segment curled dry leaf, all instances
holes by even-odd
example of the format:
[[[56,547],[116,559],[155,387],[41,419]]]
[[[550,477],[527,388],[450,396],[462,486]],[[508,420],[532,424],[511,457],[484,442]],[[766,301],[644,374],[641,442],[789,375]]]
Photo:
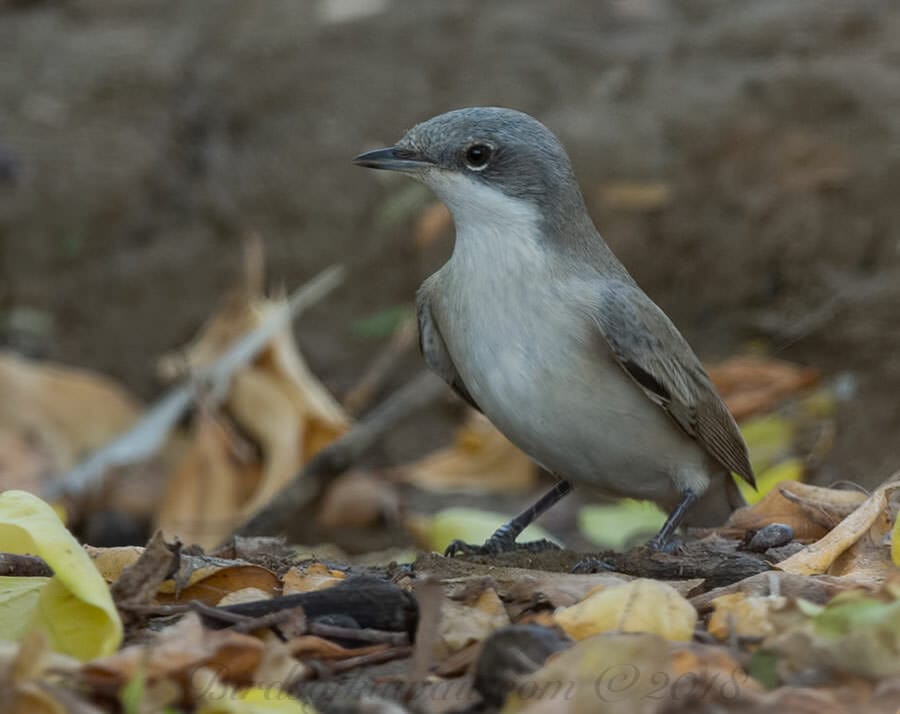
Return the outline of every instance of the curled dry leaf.
[[[181,602],[197,599],[209,605],[215,605],[228,593],[247,588],[255,588],[273,596],[280,593],[281,585],[275,573],[260,565],[203,556],[180,554],[179,569],[174,578],[163,581],[157,594],[157,601],[162,603]],[[113,548],[97,548],[85,546],[86,551],[104,580],[109,583],[116,582],[126,568],[136,563],[145,550],[141,547],[133,546]]]
[[[855,491],[840,490],[812,486],[794,481],[784,481],[779,483],[754,505],[736,510],[720,530],[721,534],[739,537],[749,531],[757,531],[772,523],[779,523],[791,526],[796,541],[808,542],[820,539],[836,524],[859,506],[866,498],[865,494]]]
[[[526,491],[534,485],[538,469],[529,458],[510,442],[481,414],[472,409],[466,421],[456,433],[452,445],[427,456],[416,462],[399,468],[395,471],[402,480],[424,489],[437,492],[458,491],[462,490],[480,493]]]
[[[237,525],[267,503],[315,453],[346,431],[350,421],[340,405],[314,376],[297,349],[289,326],[277,332],[251,365],[234,374],[223,401],[228,413],[259,448],[262,462],[238,463],[227,433],[215,431],[201,420],[181,464],[170,477],[166,497],[158,515],[158,522],[168,534],[208,547],[219,544]],[[202,328],[199,335],[179,354],[162,359],[161,368],[170,377],[184,374],[210,365],[234,343],[284,309],[286,300],[262,298],[261,247],[249,252],[244,286],[239,286]]]
[[[0,352],[0,450],[0,490],[20,489],[37,494],[42,493],[63,474],[86,456],[132,425],[139,418],[140,406],[139,401],[111,379],[89,371],[50,363],[31,361],[8,352]],[[140,511],[124,510],[138,516],[148,516],[152,498],[143,504]],[[81,503],[69,503],[69,515],[74,514]],[[85,418],[85,405],[90,405],[90,418]],[[108,499],[116,494],[104,494]]]
[[[581,640],[596,634],[614,631],[632,633],[643,632],[652,633],[673,641],[687,641],[692,638],[697,621],[697,612],[691,604],[671,586],[659,581],[647,579],[638,579],[624,584],[602,588],[579,603],[556,613],[555,618],[557,624],[573,639]]]
[[[893,477],[877,489],[859,506],[826,535],[800,552],[777,564],[777,568],[786,572],[804,575],[827,573],[838,558],[874,528],[881,532],[893,522],[890,516],[886,515],[889,504],[888,496],[900,487],[900,481]],[[882,546],[883,573],[888,573],[888,566],[892,567],[888,546]],[[853,575],[845,567],[843,574]]]
[[[316,562],[306,565],[299,565],[293,567],[285,573],[282,579],[283,586],[282,595],[327,589],[344,581],[346,574],[341,571],[330,569],[322,563]]]
[[[196,613],[187,613],[179,622],[165,629],[147,644],[131,645],[105,658],[94,660],[84,666],[83,675],[88,683],[105,687],[120,686],[134,677],[139,671],[143,671],[148,680],[171,678],[186,682],[200,666],[209,666],[225,681],[241,684],[252,683],[254,672],[262,660],[263,642],[252,636],[225,630],[213,630],[205,629]]]

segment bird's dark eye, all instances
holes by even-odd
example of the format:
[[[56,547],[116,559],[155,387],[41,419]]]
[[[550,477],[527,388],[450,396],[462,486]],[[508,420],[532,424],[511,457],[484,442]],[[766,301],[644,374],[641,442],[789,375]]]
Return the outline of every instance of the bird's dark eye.
[[[484,168],[487,164],[491,157],[492,153],[491,147],[485,144],[476,143],[468,147],[465,154],[465,159],[467,164],[470,168],[478,170]]]

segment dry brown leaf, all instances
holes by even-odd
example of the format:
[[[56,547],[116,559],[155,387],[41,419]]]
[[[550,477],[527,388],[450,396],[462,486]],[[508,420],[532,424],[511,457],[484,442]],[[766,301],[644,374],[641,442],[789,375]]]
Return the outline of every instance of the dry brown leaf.
[[[819,374],[816,370],[797,366],[785,361],[770,358],[744,356],[733,358],[721,363],[707,368],[708,374],[735,418],[740,420],[755,414],[768,412],[786,397],[815,385],[819,379]]]
[[[316,517],[321,525],[330,528],[366,528],[385,521],[396,523],[400,518],[400,502],[395,487],[369,472],[361,471],[351,471],[334,479],[324,496]]]
[[[215,605],[228,593],[248,588],[256,588],[272,596],[280,594],[281,586],[276,574],[260,565],[203,556],[181,554],[179,571],[173,579],[166,580],[160,586],[157,598],[158,602],[186,601],[192,599],[198,599],[209,605]],[[97,548],[85,545],[85,550],[105,580],[110,583],[116,582],[126,568],[136,563],[144,551],[144,547],[132,546],[109,548]],[[181,586],[180,596],[176,599],[176,591]]]
[[[169,492],[158,517],[166,532],[181,534],[184,540],[208,547],[220,543],[236,525],[268,502],[295,475],[309,458],[347,430],[350,421],[340,405],[313,375],[298,351],[289,327],[277,332],[251,365],[234,375],[224,402],[229,414],[260,449],[263,463],[234,465],[224,433],[217,436],[214,445],[199,429],[183,465],[170,477]],[[259,245],[248,252],[245,280],[226,299],[220,309],[208,320],[196,338],[180,353],[163,359],[160,369],[173,377],[209,365],[237,340],[283,309],[285,300],[262,298],[262,257]],[[204,470],[204,461],[210,461],[217,471],[214,488],[208,485],[210,466]],[[213,495],[214,502],[203,501]],[[207,443],[195,443],[205,437]]]
[[[0,432],[26,437],[43,459],[43,474],[49,476],[61,473],[129,427],[140,416],[140,403],[119,385],[112,380],[90,371],[42,362],[34,362],[8,352],[0,354],[0,420]],[[90,418],[85,418],[85,405],[90,405]],[[0,486],[4,489],[12,487],[3,481]]]
[[[46,478],[52,473],[55,468],[52,461],[25,433],[7,428],[0,428],[0,490],[24,490],[33,493],[39,493]]]
[[[796,482],[782,481],[771,490],[757,503],[737,510],[729,518],[725,525],[717,531],[726,536],[740,537],[748,531],[757,531],[772,523],[781,523],[789,526],[793,529],[795,541],[808,542],[819,539],[827,533],[827,529],[811,519],[808,510],[794,500],[785,497],[784,490],[792,487]]]
[[[299,469],[303,462],[302,451],[303,418],[284,391],[278,379],[269,372],[257,367],[252,367],[236,374],[226,403],[231,414],[247,433],[260,447],[263,457],[261,476],[250,497],[242,499],[235,507],[240,521],[267,503],[290,479]],[[217,542],[233,530],[230,525],[227,529],[216,534]]]
[[[537,475],[537,468],[529,458],[510,442],[481,414],[472,410],[467,420],[456,433],[452,445],[427,456],[417,462],[398,468],[396,472],[402,480],[424,489],[439,492],[462,490],[480,493],[526,491],[534,486]]]
[[[247,482],[255,479],[253,470],[237,462],[232,456],[228,433],[214,416],[205,410],[200,410],[194,422],[193,437],[184,456],[168,478],[163,499],[157,515],[157,525],[170,539],[177,538],[188,544],[197,544],[205,548],[213,547],[240,522],[241,495],[247,490]]]
[[[274,596],[280,594],[280,582],[273,572],[259,565],[245,564],[238,564],[224,567],[212,568],[213,572],[204,575],[205,568],[191,576],[191,584],[184,588],[180,593],[176,594],[174,585],[168,580],[160,589],[158,599],[161,603],[184,602],[198,600],[208,605],[215,605],[228,593],[249,588],[254,588]]]
[[[763,637],[773,634],[776,626],[771,617],[772,612],[783,609],[787,602],[787,598],[780,596],[768,596],[764,597],[748,595],[740,592],[735,592],[717,597],[710,602],[714,609],[707,627],[708,632],[720,640],[728,640],[731,636],[746,637]]]
[[[291,639],[285,644],[293,656],[302,659],[341,660],[382,651],[390,647],[386,644],[376,644],[369,646],[350,648],[344,647],[330,640],[314,635],[302,635]]]
[[[84,666],[83,675],[89,683],[108,687],[124,684],[140,671],[144,672],[148,680],[172,678],[185,683],[200,666],[209,666],[225,681],[246,685],[252,681],[254,672],[262,660],[263,642],[252,636],[225,630],[206,630],[195,613],[187,613],[180,621],[159,633],[150,643],[129,646],[108,657],[92,661]]]
[[[783,571],[803,575],[814,575],[828,572],[839,556],[865,536],[873,527],[880,528],[879,521],[883,519],[888,506],[888,495],[900,487],[897,477],[892,477],[875,491],[857,508],[826,535],[789,558],[774,566]],[[888,548],[884,548],[884,557],[890,563],[890,553]]]
[[[316,591],[326,589],[340,583],[346,578],[346,574],[340,571],[330,569],[322,563],[315,562],[308,565],[299,565],[293,567],[285,573],[282,579],[282,594],[287,595],[296,593]]]
[[[0,710],[6,714],[70,714],[86,714],[100,711],[80,701],[70,702],[63,698],[53,685],[63,676],[70,676],[80,669],[81,663],[73,658],[51,652],[47,634],[39,630],[32,630],[20,642],[0,641]],[[74,694],[69,694],[70,699],[75,699]]]
[[[441,614],[441,631],[439,653],[434,653],[439,657],[458,651],[474,643],[485,639],[492,631],[511,623],[503,603],[493,588],[487,588],[470,604],[449,600],[444,601]]]

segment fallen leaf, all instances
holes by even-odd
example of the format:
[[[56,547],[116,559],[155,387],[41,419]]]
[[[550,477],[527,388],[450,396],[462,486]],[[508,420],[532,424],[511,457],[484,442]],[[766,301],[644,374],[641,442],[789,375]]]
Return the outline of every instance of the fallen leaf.
[[[39,498],[23,491],[7,491],[0,494],[0,552],[38,555],[52,568],[54,575],[45,581],[25,620],[27,626],[23,628],[21,619],[1,623],[0,630],[14,632],[21,636],[28,631],[39,630],[47,633],[52,648],[56,651],[86,660],[112,652],[118,647],[122,637],[122,624],[107,586],[87,555],[50,506]],[[14,613],[20,618],[26,614],[20,610],[4,612],[8,616]],[[5,579],[0,577],[0,589]]]
[[[186,452],[168,477],[163,499],[157,513],[156,526],[170,539],[177,538],[188,544],[196,544],[206,548],[215,546],[238,525],[244,494],[249,490],[247,480],[256,480],[255,471],[238,463],[232,456],[227,433],[217,418],[206,410],[199,410],[194,420],[192,436]]]
[[[771,616],[772,611],[783,609],[787,602],[786,598],[779,596],[770,596],[764,597],[749,595],[739,592],[719,596],[711,601],[713,612],[707,626],[708,632],[718,639],[724,641],[733,636],[752,638],[766,637],[774,633],[776,626]]]
[[[555,615],[556,622],[572,639],[581,640],[599,633],[615,631],[632,633],[641,632],[652,633],[673,641],[686,641],[692,639],[697,620],[697,613],[693,606],[670,585],[650,579],[637,579],[630,582],[601,589],[577,604],[559,611]]]
[[[827,572],[837,558],[867,533],[884,513],[888,506],[888,495],[900,486],[900,482],[892,477],[875,491],[859,506],[826,535],[789,558],[779,563],[774,567],[784,571],[804,575],[818,574]]]
[[[225,681],[246,684],[252,682],[253,674],[262,659],[263,642],[253,636],[226,630],[209,630],[204,628],[197,613],[189,612],[176,623],[158,633],[149,643],[131,645],[105,658],[93,660],[84,666],[83,675],[86,681],[95,685],[120,686],[143,670],[148,681],[170,678],[186,683],[201,666],[209,666]]]
[[[25,436],[33,444],[38,443],[38,452],[45,458],[44,476],[59,475],[131,425],[139,417],[140,403],[123,388],[112,380],[93,372],[46,362],[34,362],[9,352],[0,353],[0,423],[0,431]],[[85,405],[90,405],[90,419],[85,418]]]
[[[660,637],[648,634],[605,633],[584,639],[568,649],[550,657],[542,668],[522,679],[511,691],[502,710],[503,714],[587,714],[597,712],[605,714],[649,714],[658,710],[659,702],[665,698],[666,688],[672,681],[672,662],[668,643]]]
[[[496,630],[511,623],[503,603],[493,589],[487,588],[470,604],[449,600],[445,601],[441,615],[440,641],[443,647],[443,655],[458,651],[471,644],[485,639]]]
[[[785,497],[784,488],[790,486],[785,481],[776,485],[759,501],[747,507],[741,508],[732,513],[725,525],[719,530],[724,534],[731,534],[738,537],[743,533],[750,531],[757,531],[773,523],[781,523],[792,527],[795,540],[802,542],[809,542],[819,539],[827,533],[827,529],[811,519],[808,511],[795,501]]]
[[[331,569],[319,561],[305,565],[299,565],[293,567],[285,573],[282,579],[283,587],[282,594],[287,595],[295,593],[316,591],[326,589],[340,583],[346,579],[346,573]]]
[[[457,431],[452,445],[427,456],[418,461],[392,470],[401,480],[423,489],[439,493],[455,491],[464,491],[477,493],[512,492],[528,491],[534,484],[537,476],[537,467],[528,457],[510,442],[480,413],[472,409],[466,421]]]

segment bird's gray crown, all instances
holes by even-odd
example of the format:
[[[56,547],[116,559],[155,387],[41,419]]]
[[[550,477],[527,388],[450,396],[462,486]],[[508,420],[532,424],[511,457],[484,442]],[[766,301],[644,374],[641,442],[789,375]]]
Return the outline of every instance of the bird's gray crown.
[[[412,128],[397,144],[398,149],[406,149],[432,163],[440,169],[458,171],[490,185],[513,197],[531,200],[549,210],[571,202],[571,193],[580,194],[566,151],[551,131],[533,117],[516,110],[494,107],[477,107],[454,110],[430,119]],[[474,165],[467,153],[471,147],[488,147],[489,157],[483,166]]]

